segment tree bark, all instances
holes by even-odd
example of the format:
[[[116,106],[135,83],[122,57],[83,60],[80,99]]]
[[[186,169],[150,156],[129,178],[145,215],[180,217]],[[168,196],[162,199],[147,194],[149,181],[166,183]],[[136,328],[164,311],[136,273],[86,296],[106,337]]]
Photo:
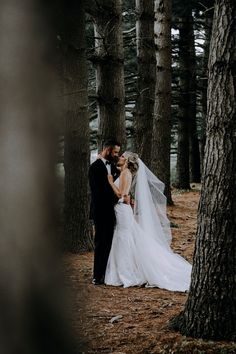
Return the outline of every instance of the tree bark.
[[[169,204],[173,204],[171,196],[170,181],[170,170],[171,136],[171,15],[172,13],[170,0],[155,0],[155,22],[154,29],[155,33],[156,55],[156,80],[155,93],[154,116],[153,129],[152,152],[152,171],[165,183],[165,194]]]
[[[155,83],[156,79],[155,75],[156,69],[155,46],[154,39],[154,1],[146,0],[136,0],[136,12],[137,16],[136,27],[137,47],[138,69],[137,89],[138,93],[135,111],[135,144],[137,152],[146,165],[150,168],[151,166],[151,161],[153,122],[154,96],[155,92]]]
[[[126,143],[125,124],[125,100],[124,77],[124,60],[123,43],[122,20],[122,0],[98,0],[96,3],[97,9],[93,14],[95,33],[95,47],[96,53],[91,59],[95,65],[96,71],[97,96],[99,125],[98,134],[98,141],[99,149],[101,149],[103,141],[112,138],[118,140],[124,148]]]
[[[55,60],[53,48],[56,31],[52,33],[48,29],[54,25],[55,9],[51,1],[46,10],[41,1],[33,0],[2,0],[0,4],[1,13],[0,34],[1,57],[0,62],[0,156],[1,170],[0,193],[1,206],[0,211],[0,313],[0,352],[6,354],[20,353],[31,354],[72,354],[72,341],[68,336],[68,329],[65,325],[64,307],[65,301],[61,284],[60,267],[56,241],[58,238],[56,197],[57,193],[55,172],[57,145],[56,121],[59,115],[55,107],[57,101],[55,97],[56,88],[55,79],[51,65]]]
[[[199,142],[197,128],[197,123],[196,119],[197,109],[197,84],[196,71],[197,67],[196,60],[195,44],[194,27],[194,21],[192,13],[189,18],[189,38],[190,42],[189,53],[190,54],[189,59],[189,71],[190,91],[189,114],[190,127],[189,130],[189,160],[190,178],[190,182],[199,183],[201,182],[200,155]]]
[[[61,35],[61,43],[63,55],[63,76],[64,88],[63,92],[65,105],[64,148],[65,188],[64,215],[65,245],[66,249],[75,252],[83,251],[91,249],[91,244],[89,236],[89,207],[88,198],[89,194],[87,174],[89,163],[89,121],[88,112],[87,73],[87,66],[85,52],[85,21],[84,0],[79,2],[73,0],[69,5],[65,3],[64,12],[64,24]]]
[[[191,106],[191,98],[190,94],[191,90],[190,77],[191,73],[190,68],[190,62],[191,34],[191,28],[190,24],[191,12],[191,6],[187,6],[184,14],[180,17],[179,34],[179,58],[180,80],[179,114],[178,119],[178,137],[177,160],[177,168],[176,187],[182,189],[190,189],[189,159],[189,140],[190,120],[189,118]]]
[[[205,24],[204,22],[205,36],[204,47],[203,62],[202,66],[203,70],[202,72],[201,89],[201,100],[202,112],[201,127],[200,150],[201,170],[203,166],[204,152],[206,137],[206,128],[207,106],[207,93],[208,79],[207,81],[208,73],[208,65],[209,53],[211,34],[213,17],[213,13],[214,11],[212,9],[205,12]],[[211,8],[214,4],[214,2],[210,1],[208,6]]]
[[[198,217],[198,223],[191,284],[189,295],[183,313],[176,319],[175,324],[183,334],[191,336],[217,340],[222,339],[232,340],[236,339],[236,245],[235,239],[236,229],[236,201],[235,197],[236,179],[236,79],[235,71],[236,65],[236,55],[235,51],[236,45],[236,5],[234,0],[226,0],[222,1],[216,0],[209,60],[208,95],[208,115],[206,135],[206,142],[202,188]]]

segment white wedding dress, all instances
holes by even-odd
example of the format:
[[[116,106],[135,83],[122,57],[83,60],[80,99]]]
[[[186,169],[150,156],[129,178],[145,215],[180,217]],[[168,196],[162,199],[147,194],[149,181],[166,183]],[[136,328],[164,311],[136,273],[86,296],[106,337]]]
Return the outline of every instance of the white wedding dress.
[[[105,284],[110,285],[127,287],[145,285],[151,287],[157,287],[173,291],[185,291],[189,289],[192,265],[179,255],[174,253],[170,248],[171,234],[170,226],[166,214],[166,199],[163,193],[164,184],[139,160],[139,168],[135,184],[135,207],[133,212],[131,206],[123,203],[118,203],[115,207],[116,219],[116,223],[111,250],[108,261],[105,277]],[[114,182],[119,187],[119,178]]]

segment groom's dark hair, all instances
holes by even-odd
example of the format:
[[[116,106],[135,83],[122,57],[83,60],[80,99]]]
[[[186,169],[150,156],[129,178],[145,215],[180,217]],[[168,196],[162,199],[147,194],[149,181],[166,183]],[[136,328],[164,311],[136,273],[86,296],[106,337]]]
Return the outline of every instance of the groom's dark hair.
[[[115,139],[107,139],[109,140],[105,140],[103,143],[103,146],[102,144],[103,149],[111,147],[114,148],[116,146],[121,146],[120,142],[119,142]]]

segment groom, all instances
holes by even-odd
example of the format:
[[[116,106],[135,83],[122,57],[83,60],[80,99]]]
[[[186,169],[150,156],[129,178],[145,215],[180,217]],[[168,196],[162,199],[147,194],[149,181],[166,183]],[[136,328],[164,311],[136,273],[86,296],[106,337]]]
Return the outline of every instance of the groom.
[[[114,205],[118,202],[118,198],[114,193],[108,181],[107,175],[110,174],[113,176],[114,180],[118,178],[120,173],[116,166],[118,160],[120,149],[120,143],[115,140],[109,140],[104,143],[102,151],[99,158],[94,162],[91,165],[89,169],[89,182],[91,190],[91,214],[95,227],[95,244],[94,259],[93,282],[94,285],[99,285],[104,284],[104,280],[107,263],[111,247],[115,222],[115,218]],[[124,201],[128,203],[128,200]]]

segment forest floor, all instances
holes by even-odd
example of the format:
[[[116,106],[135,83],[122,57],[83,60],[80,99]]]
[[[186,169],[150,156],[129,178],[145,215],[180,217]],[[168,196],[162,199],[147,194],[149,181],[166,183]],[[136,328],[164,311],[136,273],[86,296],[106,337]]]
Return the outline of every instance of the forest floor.
[[[93,257],[92,252],[80,255],[65,255],[65,270],[68,283],[73,292],[73,317],[72,324],[76,334],[78,353],[103,353],[124,354],[181,353],[185,354],[192,353],[200,354],[209,353],[236,353],[236,343],[207,341],[193,339],[182,335],[169,329],[168,324],[170,319],[182,310],[188,295],[180,292],[172,292],[156,288],[146,288],[140,287],[126,288],[106,286],[95,286],[91,284],[92,277]],[[168,216],[173,225],[172,232],[173,237],[172,248],[192,263],[196,226],[197,208],[199,200],[199,185],[195,185],[191,191],[173,191],[174,206],[168,207]]]

